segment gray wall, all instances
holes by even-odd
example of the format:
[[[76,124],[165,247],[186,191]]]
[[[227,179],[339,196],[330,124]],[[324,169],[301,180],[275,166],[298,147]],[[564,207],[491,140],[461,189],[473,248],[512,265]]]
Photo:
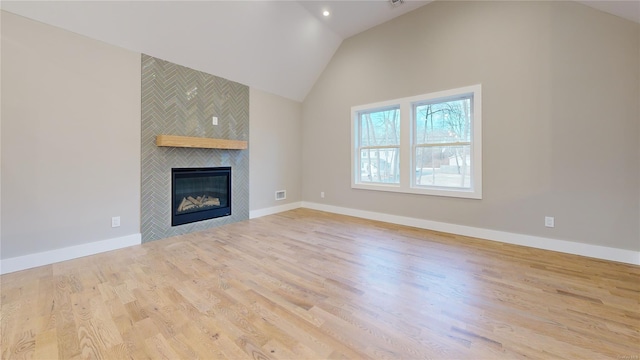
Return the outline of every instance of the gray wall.
[[[141,217],[142,225],[142,241],[146,242],[214,227],[229,223],[249,219],[249,150],[202,149],[161,147],[155,145],[156,136],[162,134],[240,140],[249,140],[249,88],[244,85],[143,54],[142,59],[142,177],[141,187],[142,197]],[[171,169],[185,167],[214,167],[232,166],[232,214],[229,216],[171,227]],[[218,117],[218,125],[212,125],[212,116]]]
[[[170,133],[249,140],[249,88],[240,84],[178,66],[189,77],[196,76],[196,83],[213,79],[214,93],[200,92],[196,113],[187,110],[189,124],[175,128],[153,128],[145,147],[141,143],[141,57],[135,53],[2,11],[2,98],[0,150],[2,161],[0,172],[2,206],[0,259],[10,258],[141,233],[140,218],[147,216],[147,225],[156,235],[145,235],[145,241],[248,218],[249,188],[249,151],[160,149],[151,144],[157,133]],[[164,168],[174,159],[179,166],[214,166],[230,164],[240,167],[234,171],[234,193],[241,195],[234,203],[234,216],[169,230],[165,203],[158,205],[161,223],[151,224],[145,206],[141,204],[141,166],[141,152],[143,148],[158,155]],[[251,208],[256,210],[301,200],[300,103],[251,88],[257,113],[255,124],[256,133],[251,135],[249,146],[257,161],[251,180],[256,196]],[[210,117],[197,117],[210,111],[221,119],[218,127],[210,126]],[[287,200],[275,202],[273,192],[287,189]],[[121,216],[122,227],[110,228],[111,216]],[[190,81],[184,78],[180,85],[186,90]],[[194,159],[190,163],[183,160],[187,152]],[[77,170],[85,171],[80,179],[74,175]],[[237,102],[229,107],[228,97]],[[187,105],[176,97],[177,104]],[[168,192],[158,193],[162,199]]]
[[[301,135],[302,113],[302,103],[292,100],[251,88],[250,92],[251,134],[249,146],[251,175],[250,188],[250,210],[259,210],[301,201],[302,182],[302,157],[301,153],[302,143]],[[275,201],[275,192],[280,190],[287,190],[287,199]]]
[[[62,30],[36,22],[2,11],[2,119],[1,160],[2,204],[1,255],[3,259],[139,233],[140,225],[140,55]],[[121,216],[121,228],[111,228],[111,216]]]
[[[639,232],[639,117],[640,25],[573,2],[472,2],[448,1],[434,3],[348,39],[341,46],[303,103],[303,200],[331,205],[496,230],[640,251]],[[356,190],[350,188],[350,106],[477,84],[483,85],[483,200],[474,200]],[[556,228],[543,227],[544,215],[555,216]],[[325,200],[319,197],[321,190],[327,194]]]
[[[2,239],[2,191],[1,192],[2,186],[2,167],[0,162],[0,258],[1,259],[3,258],[2,253],[2,245],[1,247]],[[0,160],[1,162],[2,156],[2,110],[1,112],[2,106],[2,71],[0,71]],[[2,12],[0,10],[0,30],[2,29],[2,25],[3,21],[2,20],[4,16],[2,16]],[[2,56],[0,56],[0,69],[2,69]],[[2,47],[0,43],[0,55]]]
[[[299,104],[251,88],[251,110],[257,109],[264,114],[252,113],[250,148],[251,211],[283,204],[272,199],[274,190],[287,189],[288,201],[299,201],[294,189],[302,187],[302,200],[447,222],[635,250],[639,250],[640,209],[639,42],[639,25],[572,3],[438,2],[345,41],[305,101],[302,110],[303,126],[296,122]],[[2,11],[1,133],[0,141],[1,259],[140,233],[140,81],[140,54],[134,53]],[[484,113],[484,199],[480,201],[352,190],[349,186],[350,106],[466,85],[483,83]],[[541,225],[543,215],[556,216],[556,229],[546,229]],[[122,227],[110,228],[110,217],[122,216]],[[71,174],[79,169],[87,171],[81,180]],[[326,191],[327,198],[320,200],[319,191]]]

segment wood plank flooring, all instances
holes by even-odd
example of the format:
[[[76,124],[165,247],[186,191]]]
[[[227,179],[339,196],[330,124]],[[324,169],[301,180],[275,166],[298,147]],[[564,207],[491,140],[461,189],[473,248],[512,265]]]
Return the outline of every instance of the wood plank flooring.
[[[410,228],[304,209],[300,209],[209,230],[11,274],[0,276],[1,316],[1,359],[474,359],[640,359],[640,267]]]

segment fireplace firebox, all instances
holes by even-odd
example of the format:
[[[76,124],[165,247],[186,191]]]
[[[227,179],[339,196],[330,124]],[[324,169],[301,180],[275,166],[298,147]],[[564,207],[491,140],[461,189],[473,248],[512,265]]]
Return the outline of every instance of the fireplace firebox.
[[[216,167],[212,168],[172,168],[172,215],[171,224],[174,226],[231,215],[231,167]]]

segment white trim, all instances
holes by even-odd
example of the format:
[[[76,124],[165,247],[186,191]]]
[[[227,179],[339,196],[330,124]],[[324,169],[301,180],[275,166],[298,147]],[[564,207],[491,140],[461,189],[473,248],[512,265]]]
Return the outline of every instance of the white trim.
[[[640,251],[636,251],[588,244],[521,234],[507,232],[447,223],[387,214],[308,202],[302,202],[302,207],[322,211],[368,219],[432,230],[489,240],[547,250],[631,264],[640,266]]]
[[[302,202],[295,202],[291,203],[273,207],[260,209],[256,210],[251,210],[249,216],[250,219],[252,219],[261,217],[278,213],[282,212],[296,209],[302,207]]]
[[[310,202],[295,202],[279,206],[250,211],[251,219],[300,208],[306,208],[368,219],[467,236],[494,241],[584,256],[636,265],[640,265],[640,251],[621,249],[534,236],[466,226],[368,211],[341,207]],[[0,260],[0,275],[77,258],[141,244],[141,233],[110,239],[53,250]]]
[[[63,248],[0,260],[0,274],[4,274],[32,268],[91,255],[127,247],[141,244],[141,233],[99,241]]]

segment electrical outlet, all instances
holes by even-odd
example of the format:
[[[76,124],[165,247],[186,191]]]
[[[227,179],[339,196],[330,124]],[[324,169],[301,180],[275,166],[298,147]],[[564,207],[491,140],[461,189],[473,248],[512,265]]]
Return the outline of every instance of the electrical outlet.
[[[119,227],[120,225],[120,217],[118,216],[116,217],[112,217],[112,221],[111,224],[112,228]]]
[[[212,118],[212,125],[218,125],[218,117],[214,116]]]
[[[321,192],[320,195],[321,198],[325,198],[325,192]]]
[[[554,217],[545,216],[545,226],[550,228],[554,228],[555,224],[555,220]]]

